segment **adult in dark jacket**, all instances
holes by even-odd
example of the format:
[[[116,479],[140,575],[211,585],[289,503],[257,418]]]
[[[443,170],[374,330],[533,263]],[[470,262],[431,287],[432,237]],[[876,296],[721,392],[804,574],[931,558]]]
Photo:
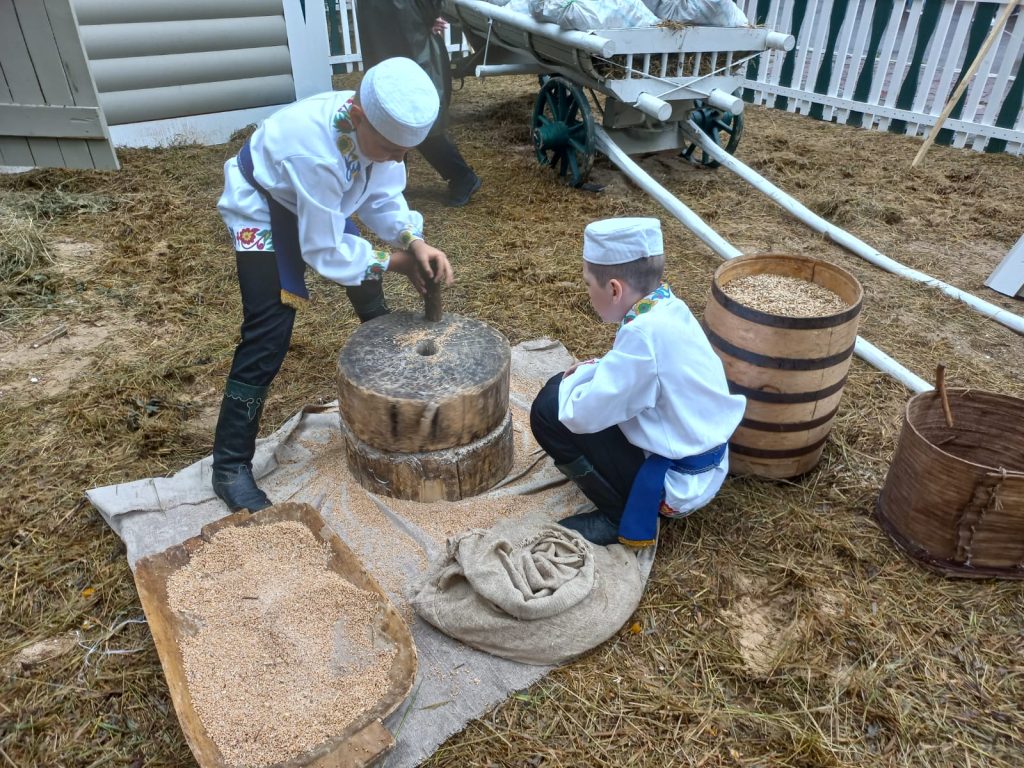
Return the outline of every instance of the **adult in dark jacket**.
[[[452,92],[451,62],[442,36],[447,24],[441,17],[441,0],[358,0],[355,10],[364,70],[391,57],[405,57],[416,61],[430,77],[439,95],[440,113],[428,138],[417,147],[427,161],[448,183],[448,204],[456,207],[465,205],[482,184],[447,134],[448,109]]]

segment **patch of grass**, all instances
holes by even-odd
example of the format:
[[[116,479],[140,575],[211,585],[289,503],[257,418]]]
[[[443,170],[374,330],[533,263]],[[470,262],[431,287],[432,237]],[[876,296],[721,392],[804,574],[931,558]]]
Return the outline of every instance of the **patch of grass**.
[[[4,197],[1,205],[9,212],[37,220],[46,221],[83,214],[93,214],[106,212],[114,206],[114,200],[106,196],[92,193],[67,192],[59,188],[46,188],[36,191],[8,192]]]
[[[50,265],[52,261],[52,254],[37,222],[30,218],[10,213],[0,208],[0,280],[3,284],[20,283],[35,272]]]

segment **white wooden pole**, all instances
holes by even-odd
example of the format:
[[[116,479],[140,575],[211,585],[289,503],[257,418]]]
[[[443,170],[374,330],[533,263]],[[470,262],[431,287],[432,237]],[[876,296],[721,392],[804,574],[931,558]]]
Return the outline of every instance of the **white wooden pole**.
[[[1010,0],[997,20],[978,53],[964,74],[959,84],[950,97],[913,161],[910,167],[915,168],[923,158],[934,141],[946,120],[949,116],[958,100],[966,89],[978,68],[987,55],[991,47],[1000,34],[1013,10],[1017,7],[1021,0]]]
[[[615,46],[612,41],[594,34],[572,30],[564,30],[556,24],[536,21],[530,16],[479,0],[461,0],[455,7],[456,16],[461,17],[462,12],[474,12],[493,21],[507,24],[515,29],[572,46],[592,55],[609,57],[615,53]]]
[[[703,221],[700,217],[657,182],[629,157],[608,135],[601,126],[595,125],[595,141],[597,148],[601,151],[642,189],[662,205],[719,256],[728,259],[743,255],[741,251],[729,243]]]

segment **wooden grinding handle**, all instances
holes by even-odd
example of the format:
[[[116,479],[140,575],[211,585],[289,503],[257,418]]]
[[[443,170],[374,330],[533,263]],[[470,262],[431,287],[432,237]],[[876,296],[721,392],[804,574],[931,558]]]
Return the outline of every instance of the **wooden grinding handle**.
[[[441,284],[429,278],[425,278],[427,287],[427,291],[424,298],[425,304],[425,320],[428,322],[439,322],[442,318]]]

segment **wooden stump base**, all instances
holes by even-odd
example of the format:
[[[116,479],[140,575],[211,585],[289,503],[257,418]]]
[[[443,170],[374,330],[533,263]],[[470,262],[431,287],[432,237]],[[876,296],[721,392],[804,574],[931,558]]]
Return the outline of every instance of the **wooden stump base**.
[[[506,476],[513,466],[513,437],[511,413],[507,412],[499,427],[481,438],[465,445],[433,451],[407,453],[382,451],[367,444],[354,435],[344,418],[339,420],[345,441],[348,466],[359,483],[374,494],[422,502],[455,501],[482,493]]]

